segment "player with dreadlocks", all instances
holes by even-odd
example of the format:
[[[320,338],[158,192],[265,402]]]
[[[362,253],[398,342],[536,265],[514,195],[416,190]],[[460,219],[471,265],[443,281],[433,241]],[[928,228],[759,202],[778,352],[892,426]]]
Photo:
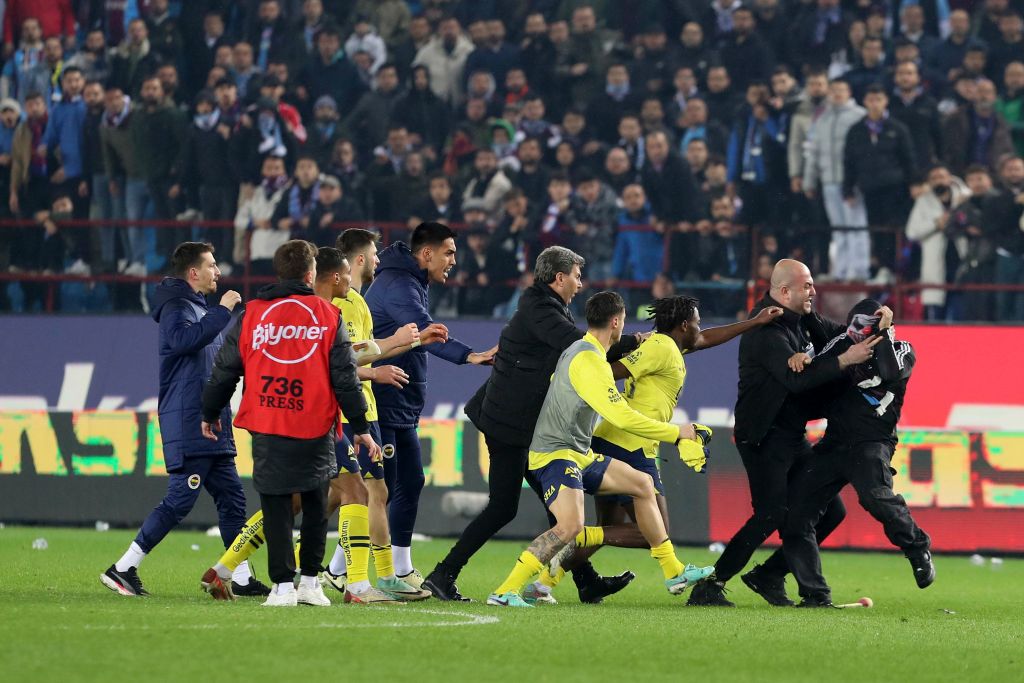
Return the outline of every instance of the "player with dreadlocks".
[[[755,327],[767,324],[784,313],[780,307],[767,307],[750,320],[701,330],[697,299],[686,295],[656,299],[648,308],[648,320],[653,322],[654,333],[629,355],[611,364],[615,380],[625,379],[624,395],[629,406],[647,417],[664,422],[670,422],[686,378],[684,355],[723,344]],[[623,524],[627,515],[636,523],[631,499],[618,496],[596,497],[599,527],[585,527],[574,548],[570,547],[553,561],[550,569],[543,572],[538,580],[525,589],[523,596],[529,602],[554,603],[551,590],[576,563],[589,556],[605,543],[603,528]],[[605,421],[597,426],[592,443],[594,452],[623,462],[652,477],[657,494],[657,502],[667,531],[668,513],[657,461],[659,444],[656,440],[635,436]],[[705,442],[711,437],[711,430],[703,426]]]

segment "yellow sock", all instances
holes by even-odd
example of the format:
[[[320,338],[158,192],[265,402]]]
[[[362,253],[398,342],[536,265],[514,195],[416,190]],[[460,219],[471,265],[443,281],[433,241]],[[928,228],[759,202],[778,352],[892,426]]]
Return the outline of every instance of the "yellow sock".
[[[248,560],[251,555],[265,543],[265,538],[263,530],[263,513],[260,509],[245,523],[238,535],[220,558],[219,563],[233,571],[244,561]]]
[[[544,568],[538,580],[540,583],[553,589],[559,584],[566,574],[565,570],[561,566],[553,577],[547,568]]]
[[[366,505],[349,504],[341,506],[339,516],[339,526],[340,542],[345,553],[348,570],[348,579],[350,583],[368,580],[368,567],[370,551],[368,509]]]
[[[519,593],[524,585],[535,575],[543,569],[543,563],[534,555],[530,551],[526,550],[519,557],[514,568],[506,579],[494,592],[499,595],[512,592]]]
[[[296,569],[301,569],[300,551],[301,549],[301,535],[296,540],[294,547],[294,561]]]
[[[604,529],[601,527],[584,527],[582,531],[576,536],[575,542],[577,547],[582,548],[598,547],[604,545]]]
[[[390,578],[394,576],[392,548],[390,544],[382,545],[371,544],[371,551],[373,556],[376,574],[378,578]]]
[[[667,540],[651,549],[651,556],[658,561],[662,569],[665,578],[669,579],[679,575],[683,571],[684,567],[675,554],[673,545],[670,540]]]

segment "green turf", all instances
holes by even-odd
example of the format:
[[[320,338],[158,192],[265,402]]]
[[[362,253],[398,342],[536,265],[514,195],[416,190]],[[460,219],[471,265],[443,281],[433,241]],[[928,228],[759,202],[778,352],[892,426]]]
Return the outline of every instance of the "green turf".
[[[642,551],[605,549],[594,559],[599,571],[610,573],[630,568],[640,576],[628,589],[599,606],[579,605],[570,580],[558,590],[560,606],[515,610],[435,602],[389,607],[341,606],[269,611],[253,599],[216,604],[198,589],[198,576],[219,556],[219,539],[189,532],[172,533],[140,570],[154,598],[122,598],[102,587],[97,577],[132,539],[132,532],[28,528],[0,529],[0,557],[4,560],[0,593],[0,678],[4,681],[239,681],[331,680],[388,682],[525,680],[706,681],[1006,681],[1021,680],[1024,561],[1008,559],[1002,566],[973,566],[966,557],[937,557],[938,582],[924,592],[915,587],[906,561],[898,554],[826,554],[824,564],[839,602],[851,602],[864,595],[874,598],[875,609],[812,611],[772,608],[735,580],[730,594],[738,609],[689,608],[663,591],[659,567]],[[459,581],[464,592],[480,601],[501,580],[523,546],[517,543],[493,542],[478,554]],[[418,544],[413,555],[425,571],[449,548],[449,540]],[[710,563],[714,557],[703,549],[681,549],[683,561]],[[47,538],[48,550],[31,549],[36,537]],[[255,563],[265,577],[264,554]]]

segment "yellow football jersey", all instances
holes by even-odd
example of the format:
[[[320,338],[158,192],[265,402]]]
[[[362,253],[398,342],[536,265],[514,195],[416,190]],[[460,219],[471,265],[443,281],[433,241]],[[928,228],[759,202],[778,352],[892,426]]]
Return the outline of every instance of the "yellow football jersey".
[[[685,381],[686,370],[683,355],[675,341],[667,335],[655,333],[635,350],[620,361],[631,375],[625,381],[624,395],[629,406],[647,417],[663,422],[670,422]],[[602,421],[593,434],[628,451],[643,449],[647,457],[657,458],[659,441],[636,436],[617,428],[606,421]]]
[[[331,301],[341,312],[343,324],[349,337],[352,342],[372,340],[373,324],[370,310],[363,297],[352,288],[346,298],[336,298]],[[376,421],[378,417],[376,404],[369,379],[361,383],[368,408],[365,416],[368,421]],[[348,422],[343,415],[342,422]]]

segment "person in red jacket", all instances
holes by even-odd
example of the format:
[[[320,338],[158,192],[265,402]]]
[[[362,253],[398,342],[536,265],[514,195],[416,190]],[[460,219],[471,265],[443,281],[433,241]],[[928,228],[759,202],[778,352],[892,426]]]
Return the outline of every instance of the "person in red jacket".
[[[6,60],[13,52],[19,38],[17,34],[26,19],[31,18],[37,19],[41,25],[44,38],[55,36],[61,37],[67,50],[71,50],[75,43],[75,21],[71,0],[7,0],[3,24],[3,56]]]
[[[316,249],[310,242],[292,240],[277,248],[273,263],[279,282],[262,288],[224,342],[203,395],[203,435],[212,440],[221,427],[219,412],[229,401],[239,380],[244,377],[243,395],[234,424],[252,433],[253,483],[260,496],[268,554],[269,574],[275,585],[265,604],[269,606],[330,605],[317,579],[326,544],[328,483],[336,475],[335,440],[339,408],[343,411],[354,433],[353,444],[367,447],[371,459],[380,458],[380,448],[370,436],[366,415],[367,406],[357,374],[351,344],[336,307],[316,295],[312,287],[316,277]],[[292,535],[294,523],[292,497],[297,492],[302,502],[301,580],[297,592],[293,584],[295,569]]]

